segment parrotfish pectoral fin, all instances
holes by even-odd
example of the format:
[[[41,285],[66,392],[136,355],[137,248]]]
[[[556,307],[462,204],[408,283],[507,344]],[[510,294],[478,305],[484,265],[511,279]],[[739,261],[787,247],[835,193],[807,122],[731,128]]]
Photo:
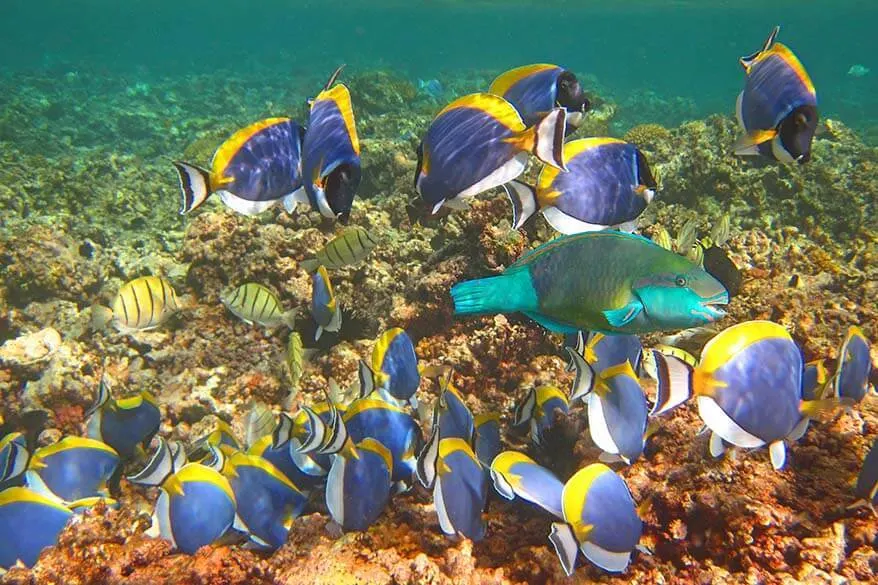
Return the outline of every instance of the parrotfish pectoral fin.
[[[770,457],[773,467],[777,470],[783,468],[786,458],[786,446],[782,439],[771,443],[769,447]]]
[[[759,154],[758,145],[771,141],[777,136],[777,130],[756,130],[743,135],[736,141],[733,147],[734,153],[742,156],[755,155]]]
[[[603,314],[609,324],[614,327],[620,328],[632,322],[643,310],[643,305],[638,301],[633,301],[620,308],[603,311]]]
[[[520,229],[524,224],[536,211],[538,207],[535,188],[519,181],[512,181],[503,185],[503,187],[509,198],[513,208],[513,218],[512,225],[513,229]]]
[[[552,524],[549,540],[552,544],[559,558],[563,569],[568,577],[573,575],[575,568],[579,547],[572,529],[570,525],[565,523],[556,522]]]
[[[283,206],[288,213],[293,213],[297,206],[300,203],[306,206],[310,205],[307,195],[303,186],[300,188],[283,198],[282,201]]]
[[[204,169],[181,161],[172,162],[178,173],[182,197],[181,206],[179,212],[181,215],[189,213],[198,207],[207,199],[211,192],[210,177],[210,173]]]

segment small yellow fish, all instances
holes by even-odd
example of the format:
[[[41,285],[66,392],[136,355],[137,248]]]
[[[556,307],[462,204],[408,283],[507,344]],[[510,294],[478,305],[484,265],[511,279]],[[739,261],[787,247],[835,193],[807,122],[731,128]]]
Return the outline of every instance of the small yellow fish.
[[[257,324],[268,328],[272,328],[284,325],[292,329],[294,324],[296,310],[284,311],[277,296],[268,288],[260,284],[251,282],[242,285],[221,295],[220,300],[233,314],[249,324]]]
[[[661,247],[668,250],[672,250],[672,244],[671,237],[668,231],[662,226],[658,226],[658,227],[653,234],[652,238],[655,243]]]
[[[328,242],[322,249],[317,252],[313,258],[301,261],[301,266],[309,273],[314,272],[321,264],[328,269],[336,269],[356,264],[364,259],[379,242],[364,228],[354,226],[345,229]]]
[[[719,222],[717,222],[711,230],[710,239],[713,245],[722,246],[727,242],[730,235],[731,227],[729,214],[727,213],[722,215]]]
[[[703,263],[704,249],[697,241],[692,244],[685,256],[694,263],[700,266]]]
[[[286,363],[289,371],[290,379],[290,388],[292,392],[297,390],[304,370],[305,352],[301,337],[298,332],[294,331],[290,333],[288,341],[286,355]]]
[[[682,226],[678,233],[676,240],[676,251],[680,254],[687,254],[691,248],[695,243],[696,237],[696,219],[690,219]]]
[[[112,323],[118,329],[123,332],[148,330],[160,326],[170,316],[181,308],[176,293],[170,283],[162,277],[152,276],[145,276],[131,280],[120,287],[109,308],[97,305],[93,307],[92,322],[95,328],[101,328],[108,323]]]

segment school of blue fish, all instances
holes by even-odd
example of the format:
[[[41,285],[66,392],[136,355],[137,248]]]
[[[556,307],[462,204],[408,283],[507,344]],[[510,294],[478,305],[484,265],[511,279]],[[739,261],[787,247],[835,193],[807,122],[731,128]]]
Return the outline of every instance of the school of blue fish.
[[[567,336],[558,354],[567,357],[575,379],[567,391],[549,384],[528,390],[511,413],[473,413],[450,368],[420,365],[414,340],[400,327],[389,329],[375,340],[371,357],[360,362],[358,380],[348,394],[327,387],[324,399],[276,412],[254,405],[243,442],[226,423],[188,446],[160,437],[161,405],[148,391],[117,399],[103,375],[82,437],[68,436],[51,445],[37,446],[17,431],[0,438],[0,569],[33,565],[73,517],[98,504],[114,507],[121,480],[157,492],[150,532],[188,555],[211,543],[236,541],[267,552],[283,547],[301,514],[324,509],[344,531],[368,531],[392,501],[421,484],[431,495],[440,530],[451,538],[483,539],[490,534],[485,518],[489,501],[497,497],[535,507],[552,520],[546,535],[567,575],[573,575],[580,557],[609,572],[623,572],[640,546],[644,523],[626,482],[610,465],[637,465],[662,418],[682,405],[693,403],[710,435],[709,454],[719,458],[728,448],[768,448],[770,462],[778,470],[788,462],[787,446],[805,435],[812,419],[837,408],[854,409],[873,392],[869,339],[854,325],[841,343],[834,368],[821,359],[804,364],[801,350],[781,324],[751,320],[715,332],[696,356],[669,344],[644,349],[637,334],[711,326],[740,286],[706,260],[699,264],[635,233],[638,218],[661,189],[644,154],[632,144],[603,136],[564,141],[587,117],[591,105],[574,73],[556,65],[535,63],[503,73],[483,92],[456,98],[439,111],[418,145],[414,187],[425,215],[466,207],[467,199],[503,186],[512,204],[512,228],[522,228],[538,211],[561,235],[525,255],[498,276],[459,283],[450,290],[457,315],[520,312],[551,331]],[[339,82],[340,67],[308,106],[307,121],[271,117],[237,131],[217,149],[209,169],[175,160],[182,194],[181,214],[193,212],[213,194],[236,213],[254,215],[280,204],[290,213],[300,206],[347,225],[361,177],[360,148],[349,89]],[[818,121],[816,91],[804,68],[773,31],[757,54],[740,59],[747,78],[736,105],[742,132],[734,153],[761,156],[783,163],[807,163]],[[311,259],[301,259],[312,279],[310,310],[315,340],[342,329],[342,309],[328,271],[361,262],[381,240],[355,226],[340,233]],[[125,333],[160,327],[181,307],[172,284],[162,277],[142,277],[124,285],[102,318]],[[537,462],[564,420],[585,415],[591,440],[602,452],[600,459],[563,478]],[[277,294],[259,283],[243,283],[221,296],[230,314],[250,324],[295,329],[296,310],[285,311]],[[878,505],[878,446],[872,446],[853,491],[868,506]],[[294,329],[288,347],[291,378],[296,385],[305,361],[303,339]],[[543,165],[534,185],[519,180],[532,156]],[[530,453],[503,449],[514,435],[527,437]],[[432,79],[419,88],[438,101],[446,91]],[[11,527],[28,525],[28,539],[16,538]],[[653,377],[657,391],[647,394],[641,380]],[[438,392],[429,402],[426,379]]]

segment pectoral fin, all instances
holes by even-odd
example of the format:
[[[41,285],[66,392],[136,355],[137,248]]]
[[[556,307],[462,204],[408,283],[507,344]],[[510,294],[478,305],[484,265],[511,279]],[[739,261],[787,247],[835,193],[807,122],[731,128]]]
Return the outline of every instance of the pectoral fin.
[[[609,324],[614,327],[620,328],[625,326],[632,322],[643,310],[643,305],[638,301],[633,301],[620,308],[603,311],[604,316]]]

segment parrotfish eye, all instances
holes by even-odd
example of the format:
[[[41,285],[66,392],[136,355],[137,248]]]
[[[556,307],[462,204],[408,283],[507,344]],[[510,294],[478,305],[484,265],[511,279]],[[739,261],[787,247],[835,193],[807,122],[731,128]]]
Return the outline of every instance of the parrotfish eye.
[[[675,277],[675,282],[678,287],[682,288],[687,286],[688,282],[687,278],[683,275],[679,275]]]

